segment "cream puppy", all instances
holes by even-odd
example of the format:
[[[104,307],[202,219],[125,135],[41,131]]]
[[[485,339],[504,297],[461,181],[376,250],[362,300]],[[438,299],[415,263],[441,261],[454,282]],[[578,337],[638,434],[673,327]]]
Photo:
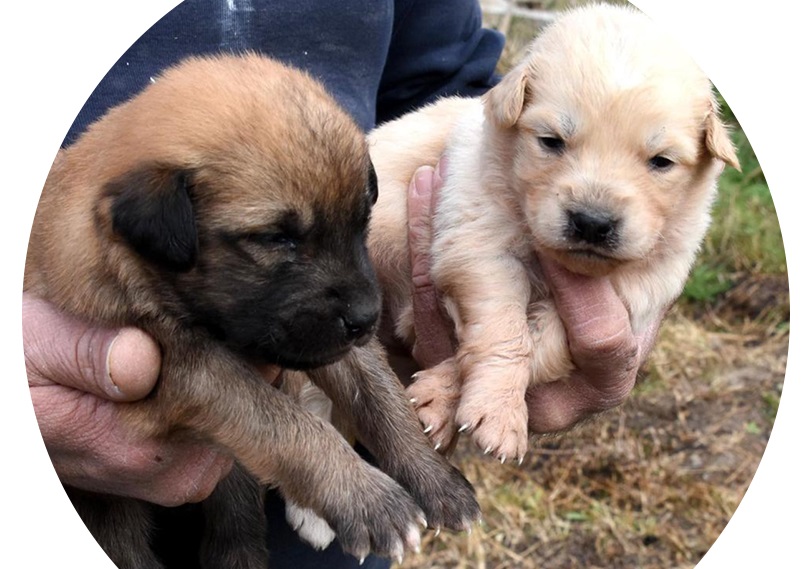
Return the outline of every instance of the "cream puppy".
[[[468,432],[482,449],[500,459],[522,459],[528,448],[526,390],[532,383],[565,380],[573,370],[565,333],[534,257],[538,250],[577,274],[608,276],[628,309],[636,333],[658,318],[680,293],[707,228],[717,179],[725,164],[739,168],[734,149],[720,118],[709,80],[686,53],[637,10],[606,5],[594,5],[567,12],[537,38],[522,61],[496,87],[480,99],[447,99],[376,129],[370,136],[370,150],[379,180],[379,199],[372,213],[369,242],[371,256],[384,290],[385,310],[398,338],[411,347],[414,339],[405,200],[407,184],[418,165],[436,163],[443,152],[449,156],[449,168],[435,210],[432,276],[454,324],[459,346],[454,357],[417,374],[408,391],[435,446],[446,448],[457,430]]]

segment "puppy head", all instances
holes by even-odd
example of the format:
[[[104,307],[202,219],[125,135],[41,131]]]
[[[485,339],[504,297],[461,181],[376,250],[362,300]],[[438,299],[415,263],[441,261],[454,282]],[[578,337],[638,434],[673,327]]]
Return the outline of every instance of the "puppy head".
[[[696,250],[708,224],[708,213],[717,177],[725,163],[739,168],[733,147],[719,116],[709,81],[685,52],[636,10],[599,4],[568,12],[536,39],[525,58],[485,97],[486,113],[492,136],[500,147],[500,156],[509,156],[512,180],[537,246],[574,272],[601,276],[626,263],[649,261],[665,250],[676,254]]]
[[[192,60],[170,70],[126,106],[115,110],[101,127],[87,136],[113,141],[110,150],[119,171],[108,176],[98,214],[120,256],[149,277],[150,286],[160,291],[161,308],[185,325],[202,326],[233,349],[254,361],[304,369],[331,362],[371,337],[380,311],[380,296],[364,242],[371,207],[376,198],[376,183],[362,133],[316,82],[301,73],[256,56]]]

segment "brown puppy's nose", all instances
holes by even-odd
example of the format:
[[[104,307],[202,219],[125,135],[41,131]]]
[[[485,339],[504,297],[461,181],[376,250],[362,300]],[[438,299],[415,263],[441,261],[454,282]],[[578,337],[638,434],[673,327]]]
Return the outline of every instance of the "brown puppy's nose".
[[[348,339],[352,341],[362,338],[372,332],[379,316],[378,304],[371,302],[360,302],[360,303],[349,306],[341,318]]]
[[[610,216],[606,213],[599,211],[591,211],[582,210],[578,211],[568,211],[568,225],[567,227],[568,237],[574,240],[593,245],[611,245],[616,238],[618,221]]]

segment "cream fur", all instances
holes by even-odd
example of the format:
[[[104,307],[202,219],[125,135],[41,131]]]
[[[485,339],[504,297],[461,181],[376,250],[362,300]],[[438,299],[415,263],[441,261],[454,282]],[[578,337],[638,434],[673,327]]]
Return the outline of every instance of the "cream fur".
[[[527,450],[527,410],[524,397],[529,384],[565,379],[572,369],[565,332],[538,271],[533,253],[538,249],[576,273],[609,276],[629,310],[634,331],[644,331],[679,295],[708,226],[716,181],[725,163],[738,167],[733,147],[718,116],[710,82],[682,49],[634,9],[597,4],[567,12],[537,38],[522,61],[483,99],[447,99],[374,130],[368,140],[378,176],[380,196],[372,215],[369,246],[385,295],[386,308],[399,338],[412,346],[413,330],[406,211],[406,187],[416,167],[436,163],[445,151],[450,164],[435,212],[432,275],[454,323],[460,347],[453,359],[419,374],[408,390],[434,443],[446,447],[458,427],[468,430],[481,448],[502,460],[522,457]],[[616,220],[617,236],[609,248],[578,242],[570,236],[570,211],[603,211]],[[564,140],[564,150],[558,153],[539,142],[549,137]],[[658,155],[674,162],[670,168],[655,169],[649,160]]]

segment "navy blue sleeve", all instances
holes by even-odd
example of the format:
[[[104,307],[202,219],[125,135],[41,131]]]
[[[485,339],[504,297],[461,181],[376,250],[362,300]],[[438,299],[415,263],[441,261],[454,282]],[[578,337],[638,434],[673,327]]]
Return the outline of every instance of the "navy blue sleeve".
[[[377,122],[384,122],[446,95],[478,96],[492,87],[498,80],[495,69],[504,45],[504,38],[499,32],[481,27],[481,12],[478,0],[398,0],[395,6],[393,34],[377,98]]]

